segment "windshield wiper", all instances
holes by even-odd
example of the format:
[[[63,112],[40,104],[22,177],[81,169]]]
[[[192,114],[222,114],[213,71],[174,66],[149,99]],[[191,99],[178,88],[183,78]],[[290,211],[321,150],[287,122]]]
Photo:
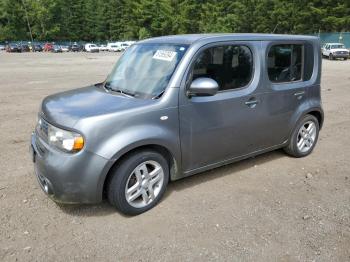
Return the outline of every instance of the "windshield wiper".
[[[153,99],[158,99],[164,94],[165,90],[163,90],[157,94],[156,95],[151,98]]]
[[[106,82],[104,86],[105,89],[109,91],[116,92],[126,96],[133,97],[135,97],[135,94],[127,90],[125,90],[118,88],[112,88],[109,82]]]

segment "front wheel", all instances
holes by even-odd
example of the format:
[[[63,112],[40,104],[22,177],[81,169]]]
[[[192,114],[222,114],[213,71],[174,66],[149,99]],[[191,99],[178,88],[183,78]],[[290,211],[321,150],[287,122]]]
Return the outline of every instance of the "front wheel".
[[[312,115],[306,115],[296,126],[289,140],[289,144],[284,149],[286,153],[292,156],[297,157],[303,157],[309,155],[313,150],[317,142],[319,133],[319,123],[316,117]]]
[[[334,60],[334,58],[332,54],[329,54],[329,60]]]
[[[165,191],[169,178],[169,168],[168,163],[162,155],[154,151],[148,150],[133,153],[121,162],[112,172],[107,189],[108,201],[124,214],[135,215],[142,213],[154,207],[159,202]]]

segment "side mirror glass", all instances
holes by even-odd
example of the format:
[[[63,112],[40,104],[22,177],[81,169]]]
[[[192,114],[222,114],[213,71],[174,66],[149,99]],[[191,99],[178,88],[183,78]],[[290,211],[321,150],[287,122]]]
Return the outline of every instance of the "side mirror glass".
[[[215,95],[218,91],[219,87],[217,82],[214,80],[210,78],[209,78],[201,77],[203,78],[198,78],[193,81],[190,86],[188,92],[188,96],[211,96]]]

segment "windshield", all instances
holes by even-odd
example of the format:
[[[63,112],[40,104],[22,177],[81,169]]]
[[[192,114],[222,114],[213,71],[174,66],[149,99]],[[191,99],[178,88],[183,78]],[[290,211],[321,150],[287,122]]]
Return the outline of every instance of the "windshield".
[[[345,48],[345,46],[341,44],[337,44],[335,45],[331,45],[331,48],[334,49],[338,49]]]
[[[164,44],[140,44],[129,47],[118,61],[105,83],[105,88],[131,95],[138,98],[153,98],[161,95],[167,86],[178,64],[186,51],[188,46],[184,45]]]

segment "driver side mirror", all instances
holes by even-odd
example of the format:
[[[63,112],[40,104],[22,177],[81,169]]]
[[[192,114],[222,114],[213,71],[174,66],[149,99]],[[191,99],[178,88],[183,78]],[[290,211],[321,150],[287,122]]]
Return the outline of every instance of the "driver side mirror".
[[[194,80],[191,84],[187,92],[187,94],[189,97],[196,96],[211,96],[215,95],[218,91],[219,87],[218,83],[214,80],[210,78],[201,77]]]

